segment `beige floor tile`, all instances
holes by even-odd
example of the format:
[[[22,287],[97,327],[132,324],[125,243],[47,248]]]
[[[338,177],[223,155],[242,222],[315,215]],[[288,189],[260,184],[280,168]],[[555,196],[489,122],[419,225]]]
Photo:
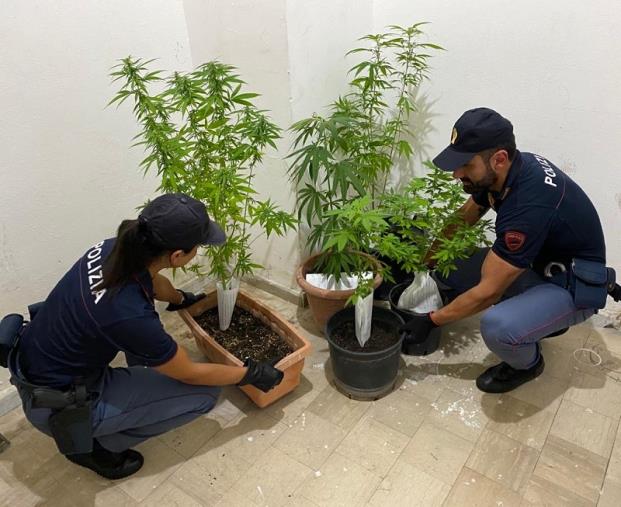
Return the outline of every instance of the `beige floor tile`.
[[[219,448],[222,452],[230,456],[238,457],[252,464],[262,455],[285,430],[287,426],[274,420],[269,416],[261,412],[256,412],[233,421],[204,445],[204,450]],[[195,456],[202,454],[200,449]]]
[[[554,412],[542,409],[508,395],[497,396],[492,395],[485,397],[482,405],[485,412],[489,418],[488,429],[498,432],[526,445],[538,449],[542,448],[554,418]]]
[[[187,424],[172,430],[158,437],[159,440],[181,455],[185,458],[189,458],[194,454],[214,435],[222,429],[221,424],[215,420],[205,416],[196,419]]]
[[[552,412],[556,412],[569,386],[568,379],[563,380],[550,376],[543,377],[543,375],[531,381],[526,383],[511,392],[510,396],[514,398],[528,403],[542,409],[548,410]]]
[[[228,455],[218,449],[211,449],[200,456],[187,461],[183,466],[176,470],[169,480],[173,484],[196,501],[209,505],[213,505],[223,498],[239,478],[243,474],[252,466],[243,459]]]
[[[380,478],[355,462],[337,453],[333,453],[321,469],[310,476],[296,493],[320,506],[334,507],[341,506],[355,506],[364,505],[374,492],[380,482]]]
[[[540,458],[534,471],[534,476],[541,478],[564,488],[592,502],[596,503],[606,470],[607,459],[555,436],[550,435],[541,453]]]
[[[476,441],[483,430],[487,422],[487,417],[483,411],[480,404],[481,393],[475,392],[469,395],[465,395],[446,389],[445,389],[437,401],[431,404],[432,408],[427,417],[428,421],[437,426],[452,432],[461,437],[472,442]]]
[[[564,398],[576,404],[617,420],[621,415],[621,384],[613,380],[603,372],[599,372],[595,375],[578,371],[572,375],[570,387]]]
[[[564,439],[608,459],[614,442],[618,421],[575,404],[570,401],[563,400],[550,430],[550,434]]]
[[[140,504],[151,507],[164,507],[168,506],[189,507],[201,507],[205,504],[200,503],[177,487],[169,481],[166,481],[159,486],[146,498]]]
[[[450,491],[450,486],[441,481],[403,461],[399,460],[391,470],[387,477],[382,481],[367,505],[380,507],[387,506],[441,506]]]
[[[32,428],[31,424],[26,418],[20,406],[15,409],[0,417],[0,433],[4,435],[7,439],[12,440],[17,434],[26,429]]]
[[[447,386],[442,377],[438,372],[437,366],[437,362],[424,357],[408,356],[402,356],[406,362],[406,366],[400,369],[397,379],[397,387],[427,399],[432,402],[436,401]]]
[[[521,500],[520,495],[496,482],[491,480],[465,467],[457,479],[444,505],[447,506],[463,507],[468,506],[489,506],[516,507],[520,506]]]
[[[240,493],[234,490],[230,490],[221,500],[216,503],[210,504],[211,503],[204,504],[209,506],[213,505],[216,507],[253,507],[257,505],[249,499],[245,497]]]
[[[458,436],[446,430],[437,427],[431,423],[427,422],[422,425],[404,450],[398,461],[407,463],[450,486],[459,474],[473,447],[473,443]]]
[[[383,398],[372,403],[370,408],[366,415],[410,437],[415,433],[424,420],[425,417],[431,409],[430,401],[405,389],[403,390],[399,389],[391,393]]]
[[[606,478],[611,479],[621,484],[621,424],[618,425],[615,441],[608,465]]]
[[[595,505],[595,504],[576,494],[560,485],[553,483],[537,476],[532,476],[524,494],[524,500],[528,506],[565,507],[590,507]]]
[[[608,479],[606,479],[603,486],[600,498],[599,497],[598,507],[618,507],[621,503],[621,483]]]
[[[524,490],[537,461],[539,454],[537,450],[522,444],[505,436],[490,430],[485,430],[482,434],[469,457],[466,466],[471,469],[521,494]]]
[[[409,441],[408,437],[371,418],[365,416],[351,431],[336,449],[337,452],[369,470],[379,477],[385,476]]]
[[[173,474],[184,462],[184,458],[173,450],[156,439],[151,439],[138,446],[137,450],[141,452],[144,456],[144,465],[137,473],[119,483],[118,487],[135,500],[140,502],[146,498],[155,489]]]
[[[563,382],[568,382],[575,367],[573,356],[573,350],[549,344],[544,339],[542,346],[542,352],[545,362],[544,372],[538,377],[540,381],[544,381],[552,377]]]
[[[278,449],[270,448],[239,480],[232,488],[258,505],[280,506],[292,503],[292,498],[295,491],[303,482],[313,474],[313,470],[289,457]]]
[[[56,497],[59,490],[59,483],[49,476],[38,476],[25,481],[15,478],[9,481],[6,481],[0,478],[0,506],[5,507],[28,507],[40,505],[50,502]]]
[[[320,393],[308,406],[308,410],[323,418],[329,422],[338,426],[347,432],[354,427],[359,420],[370,407],[370,403],[352,400],[348,398],[338,391],[331,385],[327,385]]]
[[[273,445],[295,460],[313,469],[318,469],[346,436],[346,432],[340,428],[311,412],[302,412],[292,423],[292,427],[287,429],[276,441]]]
[[[313,385],[305,375],[302,375],[299,386],[295,390],[273,404],[263,409],[262,412],[285,424],[290,424],[299,417],[302,412],[305,412],[311,402],[318,396],[320,391],[313,389]]]
[[[600,355],[602,362],[598,367],[613,371],[621,372],[621,331],[614,329],[600,328],[596,328],[592,330],[585,347],[592,349]]]

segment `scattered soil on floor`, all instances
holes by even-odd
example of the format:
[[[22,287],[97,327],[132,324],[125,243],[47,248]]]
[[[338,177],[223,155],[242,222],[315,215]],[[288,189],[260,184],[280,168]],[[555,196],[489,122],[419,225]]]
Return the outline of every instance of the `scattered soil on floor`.
[[[371,331],[371,335],[364,347],[361,348],[355,334],[355,324],[353,320],[342,324],[333,331],[332,336],[332,341],[344,349],[355,352],[373,352],[387,349],[399,340],[399,336],[395,327],[382,322],[373,322]]]
[[[195,319],[199,325],[223,347],[242,361],[249,357],[256,361],[278,361],[294,351],[288,343],[269,327],[249,312],[238,307],[235,307],[230,326],[226,331],[219,330],[218,308],[216,307],[206,311]]]

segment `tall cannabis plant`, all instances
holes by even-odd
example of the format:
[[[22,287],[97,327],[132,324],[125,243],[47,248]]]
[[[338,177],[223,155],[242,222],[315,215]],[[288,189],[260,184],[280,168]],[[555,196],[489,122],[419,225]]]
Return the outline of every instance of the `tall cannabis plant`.
[[[184,192],[205,203],[210,215],[225,231],[228,240],[222,246],[206,248],[205,254],[209,261],[209,274],[225,286],[261,266],[251,259],[251,225],[259,224],[266,235],[282,235],[297,224],[294,216],[277,208],[271,200],[259,200],[253,187],[253,178],[268,147],[276,148],[275,142],[280,136],[280,129],[270,120],[265,111],[256,107],[252,102],[259,94],[244,91],[244,84],[233,67],[216,61],[208,62],[188,73],[174,72],[166,77],[161,70],[150,71],[148,67],[152,60],[146,61],[130,57],[121,60],[111,74],[115,81],[121,81],[121,87],[110,102],[120,104],[129,99],[133,104],[133,112],[142,129],[138,135],[136,145],[145,146],[146,156],[141,164],[145,171],[155,170],[160,178],[160,190],[167,192]]]
[[[361,37],[366,46],[353,49],[347,54],[362,56],[362,60],[351,68],[350,91],[333,103],[327,116],[315,115],[294,123],[291,129],[295,136],[291,155],[290,177],[298,186],[298,218],[303,219],[310,227],[308,246],[310,250],[326,250],[331,248],[326,242],[338,229],[336,217],[331,211],[340,209],[354,198],[370,195],[370,207],[376,207],[379,202],[378,196],[385,191],[391,169],[399,159],[408,159],[414,154],[409,139],[408,121],[411,113],[416,110],[413,91],[427,76],[429,51],[442,49],[438,45],[422,41],[422,22],[408,27],[390,26],[387,32]],[[338,250],[332,248],[331,253],[336,256],[332,263],[340,263]]]

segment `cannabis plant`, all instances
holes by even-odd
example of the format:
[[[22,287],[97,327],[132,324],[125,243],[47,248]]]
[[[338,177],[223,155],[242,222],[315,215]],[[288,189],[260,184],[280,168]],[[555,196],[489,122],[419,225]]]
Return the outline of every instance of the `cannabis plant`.
[[[205,254],[209,261],[208,275],[213,276],[224,286],[262,266],[251,260],[251,226],[259,224],[266,235],[282,235],[296,224],[294,216],[277,208],[272,201],[258,199],[252,184],[255,172],[260,166],[264,152],[269,147],[276,148],[275,142],[280,136],[280,129],[270,120],[265,111],[252,104],[258,94],[245,91],[244,86],[234,67],[216,61],[208,62],[188,73],[174,72],[165,77],[161,70],[148,71],[149,61],[127,57],[114,67],[111,76],[121,83],[121,87],[110,103],[122,103],[129,99],[133,102],[133,112],[142,129],[137,136],[137,145],[145,146],[146,156],[141,164],[145,171],[155,170],[160,178],[160,190],[166,192],[183,192],[204,202],[212,219],[224,228],[227,238],[225,245],[206,249]],[[200,268],[196,265],[191,268],[198,272]]]
[[[485,232],[490,229],[490,221],[482,220],[471,226],[465,223],[458,211],[465,201],[460,184],[454,181],[450,174],[427,162],[428,172],[425,176],[413,179],[402,192],[388,192],[380,196],[380,203],[374,206],[370,196],[359,197],[348,202],[340,209],[326,212],[336,225],[325,242],[325,247],[335,253],[327,256],[323,266],[325,272],[336,276],[344,266],[346,274],[357,275],[360,282],[350,302],[354,302],[372,293],[372,281],[363,278],[362,274],[373,269],[390,281],[390,270],[380,262],[378,268],[376,262],[356,252],[374,250],[380,257],[388,259],[400,265],[404,271],[411,273],[425,272],[429,270],[427,264],[431,259],[435,264],[435,269],[445,276],[456,268],[456,260],[468,257],[477,247],[489,243]]]
[[[362,60],[350,69],[350,91],[333,102],[327,117],[316,114],[293,124],[294,141],[289,172],[291,178],[298,187],[298,219],[304,219],[311,229],[308,239],[309,250],[325,250],[331,248],[326,242],[338,229],[337,216],[330,211],[338,210],[357,197],[370,196],[369,204],[373,209],[380,204],[379,195],[385,192],[391,169],[399,159],[408,159],[414,154],[409,139],[408,121],[410,114],[417,109],[412,91],[427,77],[429,50],[442,49],[437,45],[421,41],[423,22],[408,27],[390,26],[388,32],[361,37],[366,46],[353,49],[348,55],[362,56]]]

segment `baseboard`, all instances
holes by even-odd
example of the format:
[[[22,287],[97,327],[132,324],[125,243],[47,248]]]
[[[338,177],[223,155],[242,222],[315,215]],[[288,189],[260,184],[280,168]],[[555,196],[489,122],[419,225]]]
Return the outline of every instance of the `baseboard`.
[[[249,277],[243,278],[245,282],[291,303],[299,306],[303,306],[304,296],[302,289],[295,289],[284,286],[274,281],[259,275],[254,275]]]

